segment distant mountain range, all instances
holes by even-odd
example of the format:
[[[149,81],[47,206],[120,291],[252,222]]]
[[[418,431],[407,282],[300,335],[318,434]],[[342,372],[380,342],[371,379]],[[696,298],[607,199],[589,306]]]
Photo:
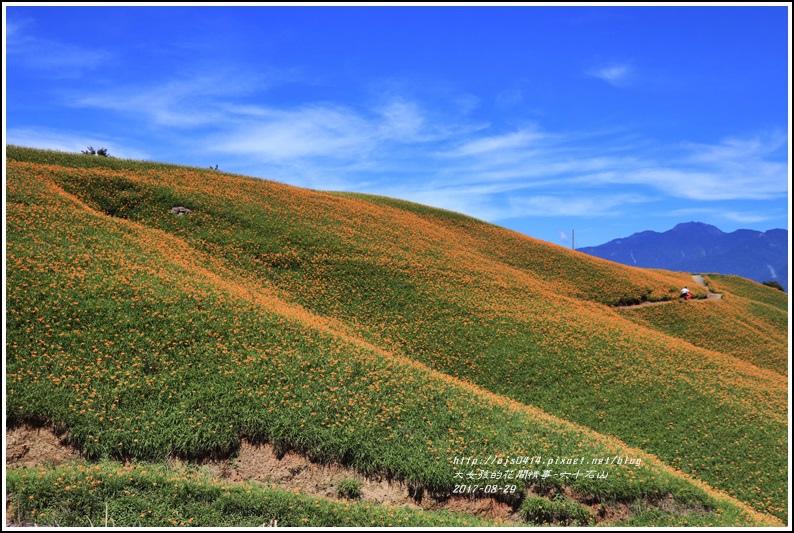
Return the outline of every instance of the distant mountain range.
[[[765,232],[741,229],[727,234],[714,226],[697,222],[680,223],[667,232],[644,231],[594,247],[585,247],[576,249],[590,255],[632,266],[690,272],[713,273],[741,276],[758,282],[776,281],[788,291],[787,277],[788,267],[788,231],[783,229],[772,229]]]

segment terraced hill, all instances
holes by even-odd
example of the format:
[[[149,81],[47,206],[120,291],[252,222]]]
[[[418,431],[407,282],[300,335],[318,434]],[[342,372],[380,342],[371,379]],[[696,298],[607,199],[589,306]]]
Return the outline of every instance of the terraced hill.
[[[317,461],[343,463],[362,473],[405,481],[414,493],[444,498],[472,490],[479,497],[499,495],[533,523],[598,523],[618,505],[631,509],[620,518],[634,524],[778,524],[787,519],[787,311],[776,294],[715,277],[724,301],[675,303],[630,311],[616,309],[621,304],[677,298],[680,287],[693,284],[687,274],[635,269],[574,252],[458,214],[387,198],[315,191],[209,170],[7,147],[7,419],[10,424],[46,424],[61,429],[87,459],[131,459],[157,462],[170,455],[190,459],[234,457],[242,439],[297,451]],[[462,465],[463,458],[504,459],[504,467]],[[540,458],[526,468],[506,468],[508,458]],[[185,206],[193,213],[175,217],[170,209]],[[498,472],[508,480],[483,477],[483,470]],[[694,287],[695,297],[705,298],[706,287]],[[14,491],[35,490],[15,480]]]

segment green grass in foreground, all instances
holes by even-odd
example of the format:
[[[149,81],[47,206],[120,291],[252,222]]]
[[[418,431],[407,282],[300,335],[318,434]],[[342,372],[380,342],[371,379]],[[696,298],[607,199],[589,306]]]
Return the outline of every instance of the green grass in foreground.
[[[204,468],[193,465],[137,463],[121,464],[110,460],[97,463],[76,463],[59,466],[12,469],[7,472],[7,499],[8,521],[16,525],[75,527],[170,527],[189,526],[222,527],[300,526],[307,527],[487,527],[510,525],[504,522],[446,510],[428,511],[374,504],[366,501],[330,500],[267,487],[255,482],[229,482],[211,476]],[[552,489],[547,497],[532,495],[524,500],[517,512],[530,526],[591,526],[597,524],[608,526],[728,527],[772,524],[748,521],[746,516],[729,501],[719,500],[708,510],[695,500],[683,500],[669,496],[663,500],[654,502],[638,498],[622,504],[623,514],[602,521],[597,519],[597,505],[590,509]]]
[[[32,468],[7,471],[7,484],[10,504],[8,519],[18,524],[69,527],[162,527],[185,526],[238,527],[282,526],[327,527],[484,527],[496,524],[473,516],[376,505],[368,502],[336,501],[310,497],[283,490],[273,489],[254,483],[231,483],[214,479],[197,469],[171,468],[149,464],[134,464],[123,466],[110,462],[64,466],[56,469]]]

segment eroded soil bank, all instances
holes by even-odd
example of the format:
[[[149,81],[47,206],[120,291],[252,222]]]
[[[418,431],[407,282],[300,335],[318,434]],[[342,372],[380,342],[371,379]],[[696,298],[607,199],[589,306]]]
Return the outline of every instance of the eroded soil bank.
[[[428,497],[417,500],[411,497],[409,487],[400,482],[366,478],[351,469],[338,464],[324,465],[314,463],[295,453],[289,452],[279,458],[270,444],[254,445],[243,440],[237,457],[219,461],[205,461],[201,464],[212,474],[228,481],[255,481],[274,487],[329,499],[342,499],[338,493],[339,484],[344,480],[353,480],[360,483],[360,499],[383,505],[408,507],[416,509],[435,510],[445,509],[449,511],[472,514],[507,524],[522,523],[521,519],[508,504],[489,498],[454,497],[446,500],[438,500]],[[23,426],[6,430],[6,463],[8,468],[44,466],[56,466],[63,463],[83,461],[82,457],[50,429]]]

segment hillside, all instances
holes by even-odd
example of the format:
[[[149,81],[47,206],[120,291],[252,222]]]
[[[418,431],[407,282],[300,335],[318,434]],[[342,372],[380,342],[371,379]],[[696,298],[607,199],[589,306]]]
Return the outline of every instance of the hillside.
[[[628,319],[679,338],[700,347],[734,355],[748,361],[761,368],[767,368],[784,376],[788,376],[788,318],[786,293],[737,276],[726,277],[712,274],[706,278],[714,291],[723,294],[724,298],[707,306],[656,306],[633,310],[623,315]]]
[[[715,272],[725,275],[738,275],[758,282],[777,281],[787,290],[788,272],[788,231],[783,229],[773,229],[763,232],[744,229],[726,233],[711,225],[695,222],[681,223],[666,232],[644,231],[597,246],[579,248],[578,251],[624,264],[633,266],[699,273]]]
[[[453,459],[498,457],[587,458],[588,470],[543,465],[551,474],[498,483],[502,495],[534,522],[549,521],[528,508],[535,497],[554,498],[596,522],[604,518],[587,506],[630,509],[622,519],[656,524],[775,524],[787,519],[787,392],[785,311],[761,292],[751,300],[727,282],[725,304],[732,305],[732,319],[712,324],[713,302],[677,302],[678,289],[693,282],[687,274],[629,268],[559,247],[457,214],[381,197],[312,191],[210,170],[7,147],[7,419],[10,424],[47,424],[63,430],[87,459],[124,458],[157,462],[170,455],[191,459],[234,457],[243,439],[299,452],[320,462],[340,462],[360,472],[404,481],[416,492],[448,498],[471,470],[456,468]],[[729,343],[690,339],[673,325],[678,316],[727,335],[739,320],[769,334],[762,358],[751,334],[729,336]],[[676,300],[660,306],[672,315],[643,320],[616,305],[649,300]],[[639,458],[634,464],[594,465],[591,458]],[[183,217],[169,213],[175,205],[193,210]],[[775,311],[749,313],[750,305]]]

